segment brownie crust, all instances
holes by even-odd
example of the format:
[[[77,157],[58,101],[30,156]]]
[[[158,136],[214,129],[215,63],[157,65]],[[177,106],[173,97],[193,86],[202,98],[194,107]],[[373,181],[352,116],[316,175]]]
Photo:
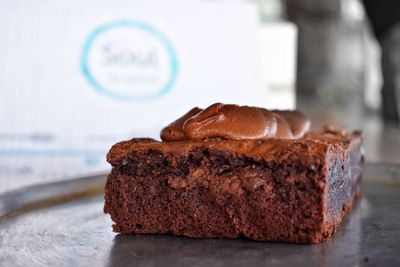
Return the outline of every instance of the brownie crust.
[[[114,231],[123,233],[170,234],[199,238],[231,238],[244,237],[256,240],[302,243],[316,243],[329,239],[338,228],[343,218],[351,209],[360,192],[361,167],[363,159],[361,133],[343,134],[336,132],[310,133],[299,139],[242,140],[238,141],[218,139],[195,141],[161,142],[150,139],[134,139],[114,145],[108,154],[107,159],[112,166],[112,170],[108,177],[105,189],[105,202],[104,211],[112,216]]]

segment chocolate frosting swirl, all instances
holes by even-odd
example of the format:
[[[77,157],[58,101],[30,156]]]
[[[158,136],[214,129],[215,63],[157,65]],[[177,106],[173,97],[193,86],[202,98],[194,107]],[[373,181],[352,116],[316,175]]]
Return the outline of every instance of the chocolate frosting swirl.
[[[300,138],[309,130],[310,122],[303,114],[298,111],[270,111],[263,108],[216,103],[203,110],[199,108],[194,108],[184,115],[164,128],[161,132],[161,140],[166,141],[199,140],[210,138],[221,138],[229,140],[261,140],[271,138],[289,139]]]

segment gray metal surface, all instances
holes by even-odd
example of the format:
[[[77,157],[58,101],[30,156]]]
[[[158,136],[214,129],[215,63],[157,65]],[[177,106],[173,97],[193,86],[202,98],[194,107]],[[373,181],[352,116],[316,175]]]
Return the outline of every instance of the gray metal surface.
[[[0,216],[0,266],[208,266],[400,266],[400,172],[400,166],[375,164],[365,167],[362,198],[333,239],[318,245],[304,245],[282,244],[244,240],[201,240],[179,237],[151,235],[117,235],[111,231],[111,219],[102,213],[103,199],[101,195],[81,198],[77,200],[28,211]],[[97,184],[96,178],[92,182]]]
[[[47,206],[58,203],[61,203],[81,197],[99,194],[103,192],[106,179],[106,174],[91,176],[49,183],[34,185],[7,192],[0,194],[0,217],[18,211],[25,211],[34,209],[40,207]]]

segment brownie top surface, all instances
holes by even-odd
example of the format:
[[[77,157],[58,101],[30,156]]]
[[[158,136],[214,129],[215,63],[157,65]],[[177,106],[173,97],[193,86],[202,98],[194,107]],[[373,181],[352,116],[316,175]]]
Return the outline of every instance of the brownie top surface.
[[[325,157],[327,151],[333,151],[339,153],[347,153],[349,147],[362,141],[362,136],[361,132],[345,133],[337,131],[325,131],[320,133],[313,132],[309,132],[299,139],[283,139],[273,138],[262,140],[228,140],[217,138],[213,138],[202,140],[188,140],[172,142],[159,141],[148,138],[134,138],[130,140],[117,143],[112,147],[107,156],[107,161],[114,165],[133,154],[145,152],[151,150],[159,151],[164,154],[186,154],[193,150],[202,148],[207,149],[235,153],[268,161],[278,158],[284,158],[290,155],[296,154],[300,157],[303,156],[320,158]]]

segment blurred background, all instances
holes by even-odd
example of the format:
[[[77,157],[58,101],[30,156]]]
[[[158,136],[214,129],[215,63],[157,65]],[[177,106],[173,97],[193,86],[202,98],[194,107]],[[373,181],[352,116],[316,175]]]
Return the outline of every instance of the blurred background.
[[[313,128],[319,130],[324,123],[364,131],[367,161],[400,163],[400,132],[399,128],[400,84],[400,5],[394,0],[378,4],[374,1],[343,0],[199,0],[97,1],[44,1],[0,0],[0,192],[31,184],[52,181],[110,170],[104,158],[113,143],[135,137],[158,137],[161,128],[194,106],[205,107],[215,102],[234,103],[281,109],[299,108],[313,120]]]

